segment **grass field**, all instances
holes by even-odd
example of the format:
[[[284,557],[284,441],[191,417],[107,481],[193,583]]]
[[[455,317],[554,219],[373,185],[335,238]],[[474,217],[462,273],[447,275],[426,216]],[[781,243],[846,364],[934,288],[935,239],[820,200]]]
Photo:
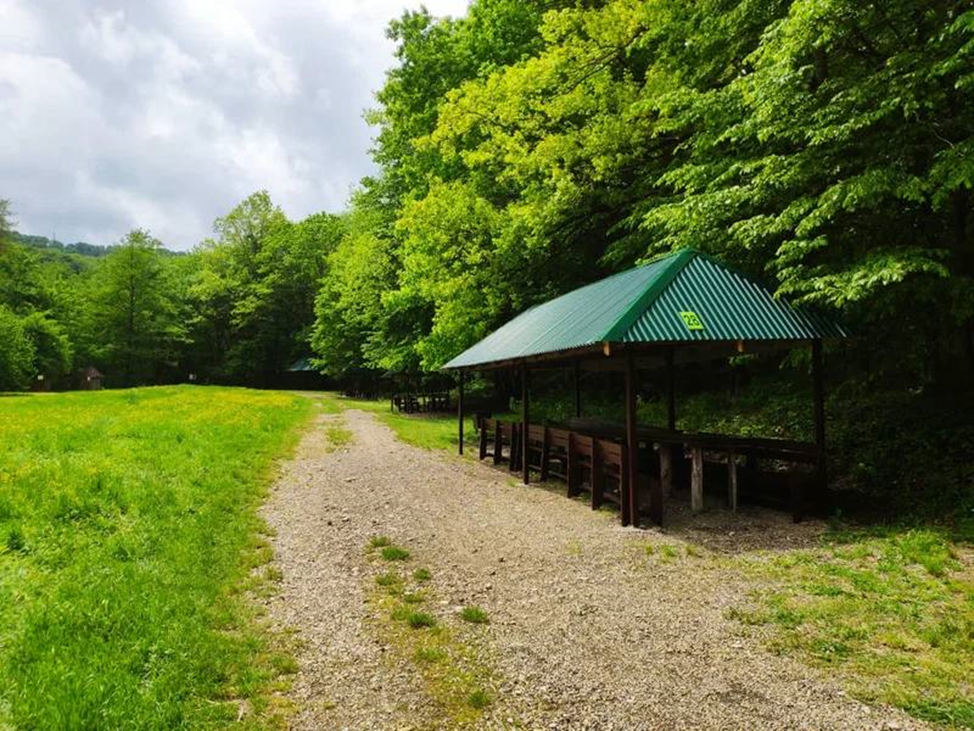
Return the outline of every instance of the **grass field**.
[[[313,405],[309,398],[279,393],[195,387],[169,387],[124,391],[0,397],[0,728],[167,728],[210,726],[242,717],[257,726],[273,714],[269,699],[277,677],[294,664],[258,620],[247,590],[256,588],[252,570],[270,557],[256,509],[272,475],[272,463],[292,446]]]

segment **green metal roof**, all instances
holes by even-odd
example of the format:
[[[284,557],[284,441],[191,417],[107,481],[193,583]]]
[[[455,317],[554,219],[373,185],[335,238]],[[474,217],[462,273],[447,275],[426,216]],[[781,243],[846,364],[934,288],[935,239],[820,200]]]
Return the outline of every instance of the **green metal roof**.
[[[831,321],[773,296],[771,291],[699,251],[686,249],[575,290],[526,311],[447,363],[443,369],[471,368],[584,348],[603,343],[691,343],[703,341],[791,341],[848,336],[842,327]]]
[[[293,363],[287,370],[289,372],[317,372],[317,369],[312,364],[310,358],[301,358]]]

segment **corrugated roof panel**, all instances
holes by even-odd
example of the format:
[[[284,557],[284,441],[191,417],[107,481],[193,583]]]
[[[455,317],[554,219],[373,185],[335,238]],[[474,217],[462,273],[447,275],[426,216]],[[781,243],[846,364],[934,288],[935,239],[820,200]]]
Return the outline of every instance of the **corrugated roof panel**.
[[[672,342],[730,340],[801,340],[825,337],[842,337],[847,334],[837,325],[792,306],[788,302],[774,298],[771,292],[748,278],[727,268],[708,257],[697,254],[638,318],[622,338],[623,342]],[[702,324],[702,329],[690,330],[680,313],[694,312]]]
[[[490,363],[588,346],[602,341],[609,329],[628,313],[643,294],[677,262],[672,256],[620,273],[573,291],[527,310],[445,365],[447,369]]]
[[[848,334],[838,325],[818,315],[774,298],[770,291],[745,276],[696,251],[686,250],[607,278],[531,308],[446,364],[444,369],[467,368],[579,348],[605,341],[616,342],[671,343],[723,340],[806,340],[829,337],[844,337]],[[691,327],[684,318],[693,319],[698,317],[700,328]]]

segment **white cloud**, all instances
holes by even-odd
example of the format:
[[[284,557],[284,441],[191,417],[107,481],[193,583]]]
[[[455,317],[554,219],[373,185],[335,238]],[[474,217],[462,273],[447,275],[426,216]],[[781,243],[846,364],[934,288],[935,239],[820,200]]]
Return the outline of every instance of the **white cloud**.
[[[211,221],[257,188],[265,188],[293,219],[321,210],[341,210],[355,181],[372,170],[367,154],[371,133],[361,118],[392,59],[392,44],[384,35],[386,24],[405,9],[407,0],[366,0],[352,1],[290,0],[272,3],[261,0],[108,0],[96,4],[81,0],[0,0],[0,198],[11,198],[23,231],[45,234],[55,231],[60,239],[110,243],[135,226],[148,227],[169,246],[187,249],[209,233]],[[462,14],[467,0],[426,0],[425,5],[436,14]]]

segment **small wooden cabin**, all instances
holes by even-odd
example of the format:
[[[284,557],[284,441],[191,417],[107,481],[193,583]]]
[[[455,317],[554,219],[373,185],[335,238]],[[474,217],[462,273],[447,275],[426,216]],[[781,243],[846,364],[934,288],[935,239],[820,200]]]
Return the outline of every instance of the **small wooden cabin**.
[[[103,389],[104,375],[91,365],[81,371],[80,376],[79,388],[82,390],[90,390],[94,391]]]

